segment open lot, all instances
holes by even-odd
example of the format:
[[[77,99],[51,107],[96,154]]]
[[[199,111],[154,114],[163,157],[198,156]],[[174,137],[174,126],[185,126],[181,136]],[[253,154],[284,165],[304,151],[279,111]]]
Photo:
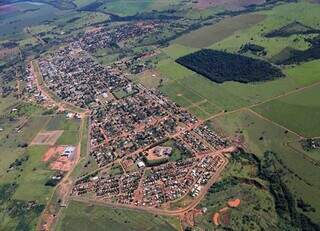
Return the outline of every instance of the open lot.
[[[41,203],[45,203],[49,200],[50,195],[53,191],[53,188],[49,186],[45,186],[45,182],[55,173],[49,169],[41,160],[43,154],[47,151],[48,147],[46,146],[33,146],[27,149],[27,154],[30,159],[26,162],[26,166],[24,167],[23,174],[19,177],[18,182],[18,187],[13,197],[20,200],[34,200]]]

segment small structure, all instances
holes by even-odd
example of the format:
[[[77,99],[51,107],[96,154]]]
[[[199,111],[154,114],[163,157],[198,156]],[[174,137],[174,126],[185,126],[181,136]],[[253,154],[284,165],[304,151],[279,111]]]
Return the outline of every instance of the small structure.
[[[74,155],[75,151],[75,147],[73,146],[67,146],[64,150],[62,154],[60,155],[63,156],[67,156],[70,160]]]
[[[137,162],[137,166],[140,168],[144,168],[146,166],[144,162],[140,160],[140,161]]]
[[[74,117],[74,113],[69,112],[69,113],[66,114],[66,117],[69,118],[73,118]]]

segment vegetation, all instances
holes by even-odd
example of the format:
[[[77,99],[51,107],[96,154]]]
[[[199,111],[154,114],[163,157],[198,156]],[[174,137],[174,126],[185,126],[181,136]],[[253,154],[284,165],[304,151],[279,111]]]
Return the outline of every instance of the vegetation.
[[[264,56],[266,55],[266,51],[264,47],[254,44],[250,43],[245,43],[247,44],[242,45],[240,48],[239,52],[240,54],[248,52],[251,52],[256,55],[260,55]]]
[[[245,14],[225,19],[217,23],[213,23],[212,25],[205,26],[199,29],[195,30],[190,33],[185,34],[173,41],[173,43],[183,45],[187,47],[202,48],[210,46],[224,39],[233,34],[237,31],[246,29],[262,21],[265,17],[264,15],[256,14]]]
[[[270,119],[294,131],[303,136],[308,137],[314,137],[320,135],[320,131],[318,128],[320,125],[318,119],[320,115],[320,103],[318,99],[319,97],[319,86],[316,86],[309,88],[291,95],[270,101],[258,106],[253,108],[257,112]]]
[[[272,123],[257,116],[249,111],[243,111],[215,118],[213,123],[217,130],[223,128],[222,132],[227,136],[237,137],[246,143],[246,151],[254,154],[262,161],[265,157],[267,151],[272,150],[272,155],[275,160],[276,169],[269,171],[281,174],[281,180],[286,186],[288,190],[296,200],[302,198],[304,202],[311,205],[316,210],[313,212],[303,213],[310,218],[313,223],[318,223],[320,216],[320,203],[315,202],[314,198],[319,192],[319,185],[316,179],[320,176],[315,162],[309,158],[309,154],[301,149],[298,136]],[[257,170],[248,167],[243,167],[239,169],[232,171],[233,176],[242,177],[254,176]],[[267,179],[259,177],[263,180]]]
[[[63,214],[57,226],[57,231],[71,230],[69,231],[82,229],[83,231],[90,230],[105,230],[107,226],[111,230],[117,231],[124,230],[130,230],[135,231],[144,230],[146,227],[151,230],[160,231],[166,230],[167,231],[179,230],[179,222],[176,218],[153,215],[149,213],[141,212],[138,213],[131,210],[111,208],[93,205],[89,205],[72,201]]]
[[[304,25],[301,23],[297,21],[295,21],[278,29],[270,32],[265,35],[267,38],[278,37],[286,37],[297,34],[316,34],[320,32],[320,30]]]
[[[214,50],[204,49],[177,59],[176,62],[198,73],[203,75],[209,79],[218,83],[222,83],[226,81],[235,81],[243,83],[271,80],[277,78],[284,76],[279,69],[264,61],[243,56]]]
[[[283,59],[277,60],[277,64],[286,64],[284,65],[292,64],[296,64],[301,62],[305,62],[318,59],[320,58],[320,35],[315,38],[311,39],[307,39],[305,40],[311,44],[311,47],[305,50],[300,51],[302,50],[291,49],[289,50],[289,54],[285,57]]]

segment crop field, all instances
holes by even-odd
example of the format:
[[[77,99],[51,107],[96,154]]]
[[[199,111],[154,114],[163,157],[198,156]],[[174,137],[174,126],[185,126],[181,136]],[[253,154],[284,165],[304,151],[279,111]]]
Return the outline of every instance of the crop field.
[[[276,125],[271,122],[259,117],[249,110],[243,110],[241,111],[218,117],[212,120],[213,126],[225,135],[243,140],[247,151],[256,154],[260,159],[265,151],[273,151],[284,169],[290,169],[291,174],[287,174],[285,178],[287,185],[296,198],[302,198],[310,204],[316,209],[316,212],[306,214],[310,216],[315,222],[319,222],[320,218],[320,213],[318,212],[320,208],[320,202],[313,200],[320,194],[318,180],[320,176],[318,169],[314,162],[307,158],[308,154],[302,151],[291,148],[293,142],[298,142],[300,137]]]
[[[108,229],[116,231],[128,230],[137,231],[143,230],[168,231],[172,231],[179,230],[180,227],[178,218],[165,217],[142,212],[138,213],[130,210],[111,208],[81,203],[72,201],[63,213],[61,218],[57,226],[57,231],[71,230],[69,231],[82,229],[83,231],[90,230],[105,230],[107,226]]]
[[[197,30],[191,32],[178,38],[172,42],[189,47],[200,48],[207,47],[230,36],[236,32],[236,31],[245,29],[250,27],[262,21],[266,17],[261,14],[246,14],[225,19],[215,24],[208,26],[203,27]]]
[[[313,137],[320,136],[320,119],[320,100],[319,102],[320,94],[320,89],[319,85],[314,86],[314,87],[298,92],[295,94],[280,98],[263,104],[253,108],[257,112],[271,120],[276,122],[298,133],[305,137]]]

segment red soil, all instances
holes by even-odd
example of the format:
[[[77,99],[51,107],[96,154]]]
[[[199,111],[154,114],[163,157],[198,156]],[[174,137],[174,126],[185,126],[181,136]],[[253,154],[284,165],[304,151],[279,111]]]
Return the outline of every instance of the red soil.
[[[238,199],[229,200],[228,202],[228,206],[232,208],[235,208],[239,206],[241,202],[241,200],[237,198]]]

